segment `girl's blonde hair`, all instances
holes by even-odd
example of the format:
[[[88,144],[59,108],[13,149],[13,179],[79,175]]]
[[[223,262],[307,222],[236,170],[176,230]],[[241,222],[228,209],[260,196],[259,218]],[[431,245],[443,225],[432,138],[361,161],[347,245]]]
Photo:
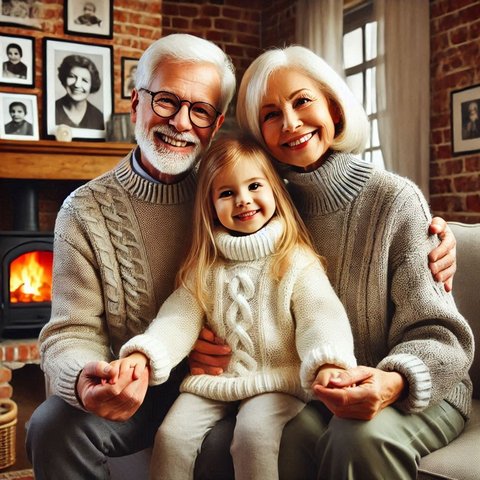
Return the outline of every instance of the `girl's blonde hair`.
[[[253,138],[243,136],[222,136],[212,143],[201,162],[198,172],[198,181],[193,214],[193,230],[191,248],[177,275],[177,286],[183,285],[192,291],[206,311],[209,303],[208,278],[209,271],[218,260],[218,253],[214,239],[214,231],[218,222],[211,195],[214,180],[221,171],[228,168],[234,168],[240,161],[253,161],[260,167],[271,186],[276,204],[275,216],[283,223],[283,232],[278,242],[272,265],[272,275],[274,279],[280,280],[290,264],[291,255],[294,249],[299,246],[310,251],[324,262],[316,253],[306,227],[291,200],[284,182],[277,173],[268,154]]]

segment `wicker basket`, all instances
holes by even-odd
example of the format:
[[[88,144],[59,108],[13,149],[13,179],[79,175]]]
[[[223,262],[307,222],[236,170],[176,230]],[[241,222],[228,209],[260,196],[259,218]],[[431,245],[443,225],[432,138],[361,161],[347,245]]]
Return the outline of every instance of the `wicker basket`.
[[[9,399],[0,399],[0,469],[6,468],[14,464],[16,459],[16,452],[15,448],[16,438],[17,410],[17,406],[15,402]]]

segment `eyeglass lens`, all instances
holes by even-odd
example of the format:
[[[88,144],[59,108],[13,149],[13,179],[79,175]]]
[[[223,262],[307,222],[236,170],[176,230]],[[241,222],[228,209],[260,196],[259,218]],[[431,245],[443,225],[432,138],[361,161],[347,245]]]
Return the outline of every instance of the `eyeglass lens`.
[[[171,93],[162,91],[155,94],[152,99],[152,105],[153,109],[159,116],[167,118],[173,116],[180,110],[182,103],[189,103],[189,113],[190,121],[196,126],[202,128],[210,127],[215,121],[218,115],[216,109],[210,104],[203,102],[197,102],[191,103],[186,100],[182,101],[175,95]]]

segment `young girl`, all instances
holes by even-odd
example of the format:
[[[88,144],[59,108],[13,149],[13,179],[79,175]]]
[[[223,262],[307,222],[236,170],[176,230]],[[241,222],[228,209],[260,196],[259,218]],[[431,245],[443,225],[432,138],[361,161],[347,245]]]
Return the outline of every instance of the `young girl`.
[[[171,371],[191,350],[205,321],[218,337],[224,338],[232,349],[232,357],[227,371],[218,376],[203,375],[189,376],[182,382],[181,393],[157,432],[151,469],[152,478],[173,480],[193,478],[195,460],[205,436],[215,423],[233,409],[237,409],[237,420],[231,451],[237,480],[270,479],[278,478],[278,450],[284,425],[301,411],[317,383],[326,386],[341,370],[355,365],[352,336],[345,310],[331,287],[321,261],[314,251],[307,233],[266,153],[252,139],[225,137],[212,145],[199,167],[192,247],[178,275],[178,288],[167,300],[146,332],[131,339],[121,350],[119,371],[131,368],[135,377],[148,365],[151,385],[166,381]]]

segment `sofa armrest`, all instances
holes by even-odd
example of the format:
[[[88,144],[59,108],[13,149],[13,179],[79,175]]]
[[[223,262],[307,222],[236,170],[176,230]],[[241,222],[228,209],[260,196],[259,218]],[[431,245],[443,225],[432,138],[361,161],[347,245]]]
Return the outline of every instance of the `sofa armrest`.
[[[475,339],[477,344],[480,338],[480,296],[479,292],[480,276],[480,224],[468,224],[457,222],[448,222],[457,240],[457,259],[458,265],[457,272],[454,277],[453,286],[453,293],[458,309],[468,321],[473,331]],[[480,350],[476,348],[474,360],[470,373],[474,388],[474,398],[480,399]]]

